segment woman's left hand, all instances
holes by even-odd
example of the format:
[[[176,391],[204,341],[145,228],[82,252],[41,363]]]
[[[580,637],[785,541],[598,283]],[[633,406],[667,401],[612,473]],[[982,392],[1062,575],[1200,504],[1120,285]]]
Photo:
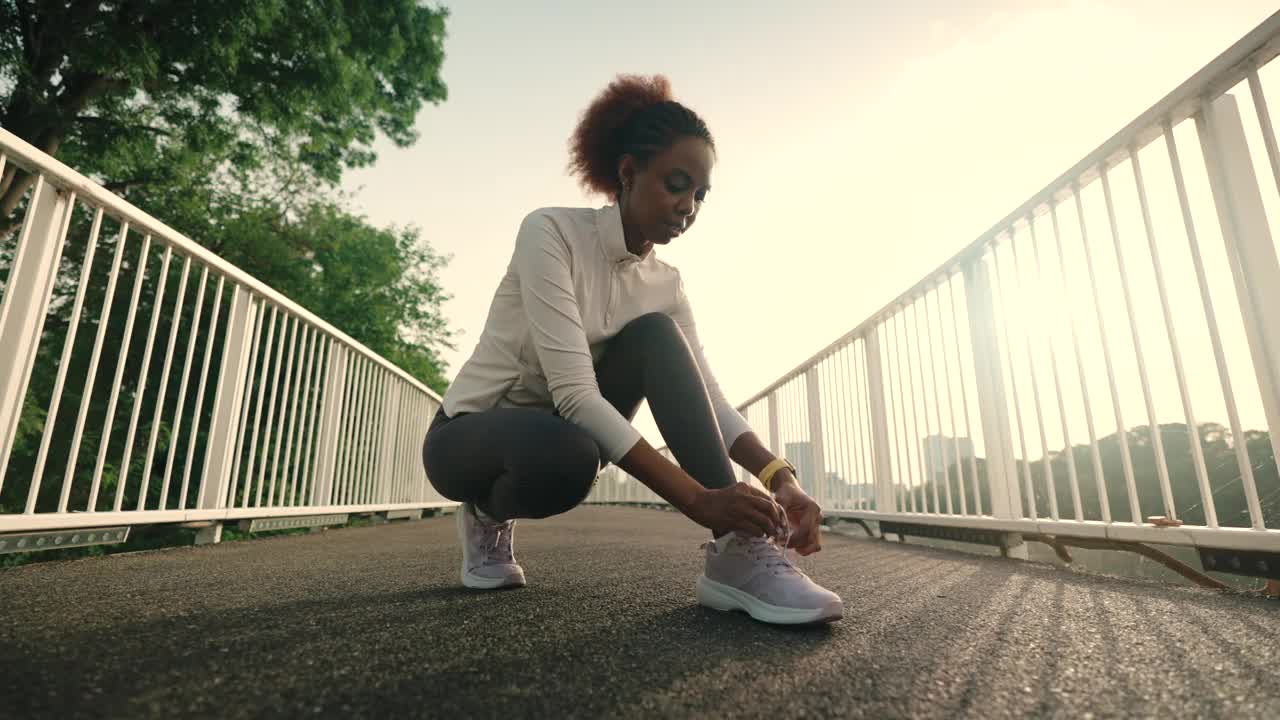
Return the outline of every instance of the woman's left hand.
[[[774,496],[779,505],[785,510],[792,533],[788,546],[795,549],[800,555],[805,556],[818,552],[821,548],[821,527],[822,513],[817,503],[811,498],[796,483],[790,483],[778,489]]]

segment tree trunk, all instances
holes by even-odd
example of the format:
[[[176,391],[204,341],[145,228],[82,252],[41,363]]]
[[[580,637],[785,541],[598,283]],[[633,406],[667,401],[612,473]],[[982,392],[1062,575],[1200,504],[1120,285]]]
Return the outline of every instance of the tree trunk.
[[[0,177],[0,198],[4,195],[11,184],[17,172],[17,166],[10,163],[6,165],[3,173]]]
[[[34,183],[36,176],[19,168],[15,164],[12,175],[6,166],[4,182],[0,184],[0,220],[8,219],[27,191]],[[47,155],[55,156],[66,134],[66,128],[49,128],[38,137],[28,141]],[[21,138],[20,131],[10,130]]]
[[[21,137],[25,126],[29,131],[35,128],[41,129],[34,138],[23,138],[48,155],[55,156],[77,115],[93,100],[110,90],[127,88],[129,82],[94,73],[88,73],[66,78],[64,82],[65,90],[52,106],[36,107],[26,105],[6,108],[6,118],[11,132]],[[8,218],[34,181],[33,175],[15,168],[15,173],[6,186],[0,186],[0,219]]]
[[[22,170],[11,183],[8,189],[0,198],[0,218],[7,218],[12,214],[26,192],[34,182],[35,176]]]

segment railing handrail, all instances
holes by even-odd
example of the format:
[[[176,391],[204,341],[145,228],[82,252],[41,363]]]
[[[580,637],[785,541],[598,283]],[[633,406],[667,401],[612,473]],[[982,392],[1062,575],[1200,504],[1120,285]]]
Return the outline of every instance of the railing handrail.
[[[0,145],[7,159],[32,174],[43,174],[48,182],[60,190],[70,191],[87,204],[126,218],[131,227],[137,227],[146,233],[160,238],[221,274],[325,332],[399,377],[438,402],[442,402],[440,396],[412,375],[291,299],[120,197],[103,188],[99,184],[28,143],[4,128],[0,128]]]
[[[1280,11],[1277,11],[1148,109],[954,255],[849,331],[736,407],[741,411],[797,377],[852,339],[860,336],[894,310],[924,290],[940,276],[946,276],[981,252],[1000,235],[1020,221],[1043,214],[1043,207],[1061,200],[1060,193],[1069,196],[1072,186],[1085,187],[1098,178],[1102,169],[1110,169],[1124,160],[1129,149],[1139,150],[1160,136],[1165,124],[1174,125],[1192,116],[1199,106],[1216,98],[1245,78],[1248,68],[1263,64],[1280,54]]]
[[[1268,166],[1280,188],[1280,152],[1260,73],[1280,55],[1280,17],[1276,12],[971,242],[852,329],[739,405],[773,451],[807,461],[798,478],[826,515],[880,523],[880,536],[955,528],[973,542],[998,541],[1013,556],[1027,557],[1021,536],[1099,540],[1123,546],[1146,543],[1197,547],[1206,566],[1251,575],[1261,566],[1235,552],[1280,553],[1280,526],[1272,500],[1280,495],[1270,473],[1253,474],[1280,456],[1280,322],[1272,312],[1280,298],[1280,267],[1255,162]],[[1179,342],[1180,313],[1206,330],[1233,442],[1225,460],[1208,467]],[[1262,405],[1268,433],[1257,452],[1268,456],[1255,468],[1222,343],[1219,315],[1239,311],[1256,386],[1240,385]],[[1162,141],[1169,163],[1168,212],[1186,236],[1162,243],[1154,224],[1139,152]],[[1158,331],[1165,333],[1173,378],[1159,377],[1166,392],[1176,383],[1181,412],[1177,434],[1187,434],[1176,469],[1169,460],[1146,359],[1166,355]],[[1199,142],[1210,214],[1199,232],[1174,131],[1191,124]],[[1174,311],[1162,254],[1173,250],[1195,275],[1197,310]],[[1219,252],[1235,295],[1215,304],[1199,233],[1211,234],[1221,232]],[[654,503],[662,498],[615,472],[592,493],[594,502]],[[1129,263],[1146,256],[1159,307],[1135,308]],[[1141,427],[1150,431],[1152,466],[1136,469],[1128,434]],[[1136,371],[1139,388],[1120,388],[1110,335]],[[1018,302],[1060,304],[1064,318],[1020,317]],[[1261,142],[1250,135],[1235,93],[1247,84]],[[1101,368],[1085,363],[1077,318],[1087,329]],[[1136,194],[1118,214],[1115,183],[1127,184]],[[1104,443],[1113,431],[1120,453],[1104,459]],[[1234,495],[1218,509],[1213,497],[1230,485]],[[1097,181],[1103,187],[1086,203],[1082,189]],[[1120,221],[1142,222],[1129,241]],[[1101,383],[1105,369],[1105,390],[1091,393],[1087,374]],[[1117,275],[1099,282],[1098,260]],[[1048,237],[1048,263],[1041,264],[1040,238]],[[1090,227],[1106,239],[1091,250]],[[1162,318],[1145,342],[1140,329]],[[1084,254],[1072,268],[1065,249]],[[1141,389],[1142,408],[1126,410]],[[1068,232],[1062,233],[1059,215],[1066,211]]]

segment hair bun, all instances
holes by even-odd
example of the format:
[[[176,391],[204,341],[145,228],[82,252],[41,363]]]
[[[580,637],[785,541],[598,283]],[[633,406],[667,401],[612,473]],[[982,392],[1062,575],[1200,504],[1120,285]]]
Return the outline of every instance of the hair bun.
[[[668,101],[673,99],[670,80],[665,76],[660,74],[650,76],[619,74],[597,99],[596,103],[607,102],[613,97],[621,105],[629,106],[634,110]]]
[[[614,192],[616,184],[615,170],[608,166],[608,159],[618,156],[621,145],[620,131],[631,117],[644,108],[672,100],[671,83],[667,77],[659,74],[649,76],[620,73],[592,102],[582,113],[570,141],[569,173],[578,175],[587,190],[610,194]]]
[[[714,147],[714,142],[705,124],[696,114],[673,99],[670,80],[660,73],[651,76],[620,74],[600,93],[582,113],[570,141],[569,173],[577,176],[585,190],[615,197],[621,188],[616,164],[623,154],[628,153],[643,161],[662,148],[667,147],[679,137],[688,135],[702,138]]]

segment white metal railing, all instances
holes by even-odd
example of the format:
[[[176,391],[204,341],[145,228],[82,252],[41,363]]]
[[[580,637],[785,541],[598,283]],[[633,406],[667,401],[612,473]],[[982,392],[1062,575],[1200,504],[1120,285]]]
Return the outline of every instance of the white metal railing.
[[[13,166],[36,175],[19,235],[0,243],[3,298],[0,315],[0,532],[399,510],[452,505],[430,488],[420,462],[421,439],[440,398],[416,379],[281,294],[6,131],[0,129],[0,173]],[[52,387],[33,387],[33,375],[46,383],[54,373]],[[55,362],[56,372],[33,373]]]
[[[1280,157],[1264,91],[1276,69],[1266,67],[1280,51],[1280,17],[1277,13],[922,280],[846,334],[739,407],[768,446],[796,462],[802,482],[829,515],[997,530],[1243,549],[1280,550],[1280,486],[1275,463],[1280,436],[1280,268],[1266,216],[1277,222],[1277,193],[1258,184],[1260,173],[1280,192]],[[616,468],[607,470],[588,499],[595,502],[663,502]],[[1225,414],[1226,433],[1203,427],[1206,406]],[[1245,422],[1264,423],[1268,432],[1247,434]],[[1155,514],[1175,522],[1147,522]]]

